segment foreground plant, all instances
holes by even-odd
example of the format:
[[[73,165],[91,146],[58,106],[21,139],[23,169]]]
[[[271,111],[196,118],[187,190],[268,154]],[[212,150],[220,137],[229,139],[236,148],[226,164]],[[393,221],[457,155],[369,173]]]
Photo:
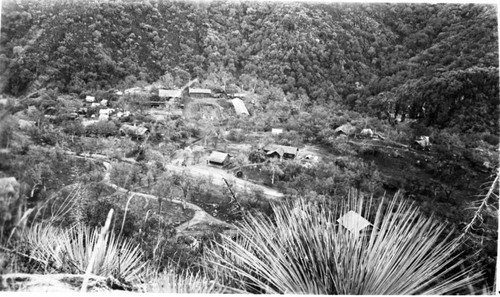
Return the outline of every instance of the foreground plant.
[[[281,294],[285,293],[310,294],[447,294],[465,292],[470,293],[469,288],[480,280],[480,274],[467,269],[459,269],[463,263],[456,251],[461,242],[444,235],[446,226],[433,219],[424,217],[416,207],[396,195],[390,202],[381,201],[375,212],[371,211],[371,200],[366,203],[361,199],[352,198],[330,210],[322,206],[315,206],[300,200],[291,208],[284,205],[274,207],[275,219],[251,216],[240,228],[239,236],[235,239],[227,237],[212,251],[208,251],[207,260],[219,282],[241,292]],[[337,219],[352,209],[373,223],[371,231],[355,235],[338,224]]]
[[[105,234],[102,244],[98,244],[99,240],[99,228],[91,229],[79,224],[67,229],[57,227],[47,224],[37,224],[26,230],[22,239],[29,250],[31,255],[45,265],[45,270],[60,272],[80,273],[84,273],[89,265],[91,260],[93,260],[91,273],[98,275],[107,277],[112,276],[120,281],[129,282],[139,281],[143,269],[145,264],[140,246],[134,244],[129,240],[117,237],[113,232]],[[92,258],[92,252],[96,254]]]
[[[188,271],[181,273],[176,272],[175,265],[171,265],[162,272],[149,273],[149,276],[145,276],[145,283],[142,287],[145,293],[171,293],[178,294],[193,293],[200,294],[219,293],[223,293],[222,289],[213,281],[200,272],[196,273]]]

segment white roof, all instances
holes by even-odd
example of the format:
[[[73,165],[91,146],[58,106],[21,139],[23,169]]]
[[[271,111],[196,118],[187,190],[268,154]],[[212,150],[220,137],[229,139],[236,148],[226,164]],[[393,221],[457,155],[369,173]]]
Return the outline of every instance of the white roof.
[[[249,113],[244,103],[241,99],[237,98],[233,99],[231,101],[234,107],[237,114],[244,114],[249,115]]]
[[[211,155],[209,157],[209,161],[220,163],[223,163],[226,159],[228,156],[228,154],[226,153],[216,151],[212,151]]]
[[[91,96],[86,96],[86,99],[84,99],[88,102],[94,102],[95,101],[95,97]]]
[[[159,97],[163,97],[180,98],[182,93],[182,90],[171,90],[159,89],[159,94],[158,92]]]
[[[189,92],[190,94],[195,93],[207,94],[211,94],[211,90],[209,89],[193,88],[189,88]]]
[[[343,216],[336,221],[343,226],[351,232],[357,235],[358,235],[360,231],[369,226],[372,225],[372,224],[360,215],[357,213],[351,210]]]

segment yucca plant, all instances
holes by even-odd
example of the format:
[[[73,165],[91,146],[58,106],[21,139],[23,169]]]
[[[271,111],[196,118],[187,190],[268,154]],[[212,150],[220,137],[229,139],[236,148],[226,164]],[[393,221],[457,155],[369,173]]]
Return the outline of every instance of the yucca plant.
[[[200,294],[219,293],[223,293],[223,290],[215,282],[211,280],[205,275],[202,272],[194,273],[190,271],[185,271],[181,273],[177,273],[176,265],[171,263],[161,272],[156,271],[147,273],[142,290],[146,293],[167,293],[178,294],[193,293]]]
[[[282,294],[286,293],[311,294],[445,294],[461,292],[480,280],[480,274],[459,267],[463,263],[456,251],[460,244],[459,240],[442,237],[446,231],[445,226],[432,218],[424,217],[416,207],[396,195],[391,201],[380,201],[378,207],[371,207],[372,199],[365,201],[361,198],[351,197],[331,209],[299,200],[293,206],[279,205],[274,207],[274,218],[250,216],[239,228],[239,235],[234,239],[226,237],[213,249],[208,251],[206,257],[207,265],[219,282],[241,292]],[[371,231],[355,235],[337,223],[337,219],[352,209],[373,223]]]
[[[25,232],[23,240],[26,243],[31,255],[43,261],[47,266],[50,265],[50,269],[60,272],[65,272],[84,273],[89,264],[92,253],[95,249],[96,254],[92,272],[94,274],[108,277],[111,276],[123,281],[130,282],[138,281],[145,264],[140,246],[135,244],[129,240],[117,237],[113,232],[106,234],[102,245],[98,245],[99,233],[99,229],[95,228],[91,229],[79,224],[67,229],[52,226],[48,224],[36,224]]]

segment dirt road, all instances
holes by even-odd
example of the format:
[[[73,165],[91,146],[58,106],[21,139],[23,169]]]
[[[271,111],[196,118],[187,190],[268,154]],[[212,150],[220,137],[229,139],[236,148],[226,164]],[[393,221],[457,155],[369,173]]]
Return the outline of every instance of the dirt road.
[[[233,188],[237,191],[251,193],[254,191],[259,191],[267,198],[274,201],[279,201],[284,195],[282,193],[270,188],[247,181],[237,178],[233,175],[221,169],[213,167],[201,165],[194,165],[185,167],[168,164],[164,167],[176,173],[185,173],[194,178],[203,178],[211,180],[213,184],[226,187],[223,179],[226,179]]]

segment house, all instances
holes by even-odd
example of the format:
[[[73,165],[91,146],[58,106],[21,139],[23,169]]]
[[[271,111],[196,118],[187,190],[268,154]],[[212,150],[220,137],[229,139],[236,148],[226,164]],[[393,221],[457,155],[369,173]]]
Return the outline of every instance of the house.
[[[355,133],[356,129],[357,128],[349,123],[347,123],[335,129],[335,134],[339,135],[343,134],[349,136]]]
[[[89,103],[95,102],[95,97],[91,96],[86,96],[85,101]]]
[[[355,236],[359,236],[361,231],[370,226],[372,226],[372,224],[367,220],[357,213],[351,210],[336,221],[345,228]]]
[[[244,103],[241,99],[237,98],[233,99],[231,101],[234,107],[237,114],[239,115],[244,114],[249,115],[249,113]]]
[[[225,153],[216,151],[212,151],[212,152],[207,161],[208,164],[211,165],[223,167],[223,166],[227,165],[227,161],[228,162],[230,157],[228,153]]]
[[[119,130],[122,135],[126,135],[134,137],[138,137],[140,138],[144,137],[149,133],[149,129],[145,128],[146,127],[124,124]]]
[[[99,107],[101,105],[98,103],[91,103],[91,108],[95,107]]]
[[[193,98],[201,98],[212,97],[212,93],[210,89],[209,89],[190,88],[189,89],[189,96]]]
[[[272,144],[264,147],[263,150],[266,154],[267,157],[273,157],[281,159],[293,159],[297,156],[298,152],[299,149],[295,147],[279,145]]]
[[[283,133],[283,129],[281,128],[272,128],[272,132],[271,130],[272,135],[278,135]]]
[[[181,98],[182,96],[182,89],[175,90],[171,90],[159,89],[158,92],[158,96],[161,98],[171,99],[174,98]]]
[[[109,117],[113,110],[111,109],[100,109],[99,112],[99,121],[108,121],[109,119]]]
[[[3,105],[3,106],[7,106],[8,103],[8,99],[3,98],[1,99],[0,100],[0,106]]]
[[[108,100],[104,99],[100,101],[100,105],[106,107],[108,104]]]

